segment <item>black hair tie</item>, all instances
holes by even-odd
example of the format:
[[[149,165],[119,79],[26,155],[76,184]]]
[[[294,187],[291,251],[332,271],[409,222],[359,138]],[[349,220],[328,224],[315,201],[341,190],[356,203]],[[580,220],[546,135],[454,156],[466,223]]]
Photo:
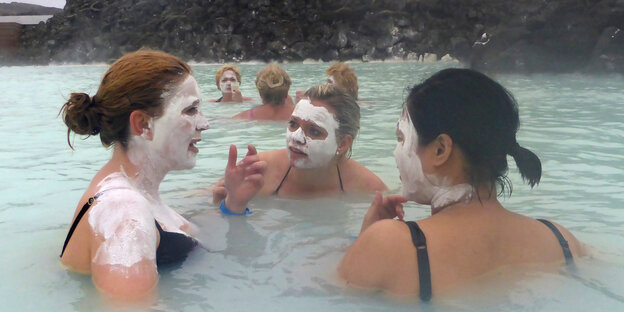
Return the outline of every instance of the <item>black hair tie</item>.
[[[515,157],[517,156],[519,152],[521,147],[520,148],[519,142],[518,144],[516,140],[510,149],[510,150],[508,154],[513,157]]]
[[[96,127],[92,129],[90,134],[92,135],[96,135],[100,133],[101,129],[98,127]]]

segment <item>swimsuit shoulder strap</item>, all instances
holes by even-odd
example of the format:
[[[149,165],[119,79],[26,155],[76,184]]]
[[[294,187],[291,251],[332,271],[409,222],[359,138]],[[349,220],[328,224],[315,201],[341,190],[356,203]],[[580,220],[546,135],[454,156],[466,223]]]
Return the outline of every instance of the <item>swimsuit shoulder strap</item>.
[[[340,170],[338,164],[336,165],[339,181],[341,190],[344,194],[343,182],[342,181]]]
[[[289,166],[289,167],[283,178],[274,192],[274,195],[277,195],[279,191],[279,190],[286,179],[292,167],[293,166]]]
[[[249,120],[254,120],[253,113],[253,108],[249,110]]]
[[[214,102],[221,102],[223,98],[224,97],[221,97]]]
[[[416,248],[417,254],[420,289],[420,298],[424,301],[429,301],[432,295],[431,278],[430,266],[429,261],[425,235],[416,222],[412,221],[407,221],[406,223],[410,230],[413,244]]]
[[[83,216],[85,215],[88,210],[101,194],[102,193],[99,193],[94,196],[88,199],[86,203],[83,206],[72,224],[65,240],[60,257],[62,257],[70,239]]]
[[[559,230],[550,221],[543,219],[536,219],[547,226],[554,234],[558,240],[561,247],[562,248],[566,263],[566,265],[570,265],[574,264],[573,257],[570,250],[568,242],[565,239]]]

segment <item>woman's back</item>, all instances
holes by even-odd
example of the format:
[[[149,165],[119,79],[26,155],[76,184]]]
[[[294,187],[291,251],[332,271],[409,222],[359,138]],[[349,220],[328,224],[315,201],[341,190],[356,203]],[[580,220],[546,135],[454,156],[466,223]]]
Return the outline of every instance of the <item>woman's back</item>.
[[[451,206],[432,216],[417,222],[425,237],[431,275],[431,286],[434,294],[443,293],[452,288],[469,282],[487,273],[500,268],[534,264],[543,265],[564,263],[563,249],[554,233],[544,224],[537,220],[511,212],[503,208],[497,200],[484,201],[482,206],[477,199],[468,204],[459,204]],[[420,292],[419,268],[416,248],[413,243],[410,230],[404,222],[396,220],[382,220],[371,225],[354,244],[338,270],[346,280],[360,286],[385,289],[394,294],[401,295],[416,294]],[[578,258],[582,253],[580,243],[566,229],[557,227],[569,245],[573,256]],[[369,277],[368,281],[360,278],[375,270],[372,266],[385,267],[389,270],[376,277]]]

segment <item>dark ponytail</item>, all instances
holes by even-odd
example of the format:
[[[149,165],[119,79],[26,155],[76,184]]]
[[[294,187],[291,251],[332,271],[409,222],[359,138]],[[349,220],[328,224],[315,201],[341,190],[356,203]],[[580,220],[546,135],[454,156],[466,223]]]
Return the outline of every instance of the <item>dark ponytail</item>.
[[[523,179],[527,183],[532,187],[540,183],[541,175],[542,171],[541,162],[537,155],[525,148],[516,143],[510,152],[509,155],[513,157]]]
[[[475,188],[485,187],[493,190],[496,184],[500,189],[499,195],[507,193],[511,196],[512,188],[511,181],[507,178],[508,168],[507,155],[511,155],[515,160],[523,179],[532,187],[539,183],[541,176],[541,164],[539,158],[529,150],[518,145],[516,135],[520,124],[517,103],[511,93],[498,83],[482,73],[468,69],[456,69],[450,68],[439,72],[412,88],[406,102],[407,108],[417,133],[419,145],[426,146],[441,134],[446,134],[451,137],[454,145],[460,148],[465,158],[465,165],[471,185]]]

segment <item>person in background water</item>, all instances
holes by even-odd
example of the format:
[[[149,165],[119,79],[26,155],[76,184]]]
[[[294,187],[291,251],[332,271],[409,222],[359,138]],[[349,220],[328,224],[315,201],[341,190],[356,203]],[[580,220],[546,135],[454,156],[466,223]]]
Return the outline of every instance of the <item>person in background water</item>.
[[[337,62],[332,65],[326,70],[327,78],[327,83],[335,85],[346,90],[358,101],[358,80],[356,75],[354,69],[349,66],[345,63],[341,62]]]
[[[384,183],[372,172],[354,160],[350,158],[352,146],[360,128],[360,109],[353,97],[344,90],[332,85],[323,85],[310,88],[305,94],[306,97],[297,104],[289,120],[286,132],[286,149],[265,152],[258,155],[261,160],[266,162],[267,167],[264,177],[263,187],[258,190],[259,195],[274,195],[290,198],[313,198],[329,196],[345,193],[370,193],[387,190]],[[213,203],[221,203],[221,212],[240,214],[245,213],[247,201],[227,202],[222,199],[239,186],[241,179],[235,179],[230,168],[235,162],[231,155],[225,171],[225,176],[213,189]]]
[[[238,102],[249,101],[253,99],[247,97],[243,97],[240,90],[241,78],[241,74],[237,67],[231,64],[225,64],[218,69],[216,73],[216,82],[217,88],[221,91],[222,95],[219,99],[211,100],[211,102]]]
[[[349,66],[343,62],[336,62],[326,69],[327,79],[327,84],[331,84],[336,86],[345,90],[357,101],[358,99],[358,80],[356,75],[354,69]],[[295,99],[297,103],[304,95],[304,91],[297,91]]]
[[[403,196],[393,195],[384,197],[377,195],[364,218],[360,235],[347,252],[338,268],[338,273],[348,284],[365,289],[383,290],[396,295],[420,295],[421,300],[429,300],[433,294],[440,294],[501,267],[525,264],[549,264],[566,263],[572,267],[574,258],[583,254],[581,245],[571,233],[561,226],[545,220],[538,220],[509,211],[496,198],[507,191],[511,196],[511,185],[506,176],[508,168],[507,155],[513,157],[524,180],[533,188],[541,179],[541,163],[536,155],[516,142],[516,135],[519,125],[518,107],[511,94],[499,84],[483,74],[469,69],[445,69],[411,89],[396,129],[398,142],[394,153],[403,186]],[[409,200],[431,206],[431,216],[416,222],[405,222],[402,204]]]
[[[201,132],[208,129],[209,125],[200,108],[200,93],[190,67],[179,58],[162,52],[141,50],[123,56],[110,67],[104,76],[96,94],[92,97],[85,93],[73,93],[61,109],[62,117],[68,128],[68,142],[71,148],[69,133],[92,136],[99,135],[103,146],[113,148],[112,157],[94,176],[79,202],[61,253],[61,262],[70,269],[91,275],[94,283],[100,291],[114,298],[133,299],[148,297],[153,294],[158,280],[157,266],[182,262],[198,242],[192,237],[196,230],[193,225],[163,202],[159,194],[159,185],[170,170],[193,169],[199,151],[196,145],[201,139]],[[227,196],[244,196],[245,191],[253,196],[261,186],[262,171],[245,170],[239,165],[247,182],[232,190]],[[251,146],[245,162],[263,167]],[[237,202],[248,199],[236,198]]]
[[[284,121],[289,119],[295,107],[291,98],[287,95],[291,85],[291,80],[289,76],[284,70],[274,63],[269,63],[266,67],[257,74],[256,81],[256,86],[262,100],[262,105],[240,113],[232,118],[251,120],[267,120]]]

